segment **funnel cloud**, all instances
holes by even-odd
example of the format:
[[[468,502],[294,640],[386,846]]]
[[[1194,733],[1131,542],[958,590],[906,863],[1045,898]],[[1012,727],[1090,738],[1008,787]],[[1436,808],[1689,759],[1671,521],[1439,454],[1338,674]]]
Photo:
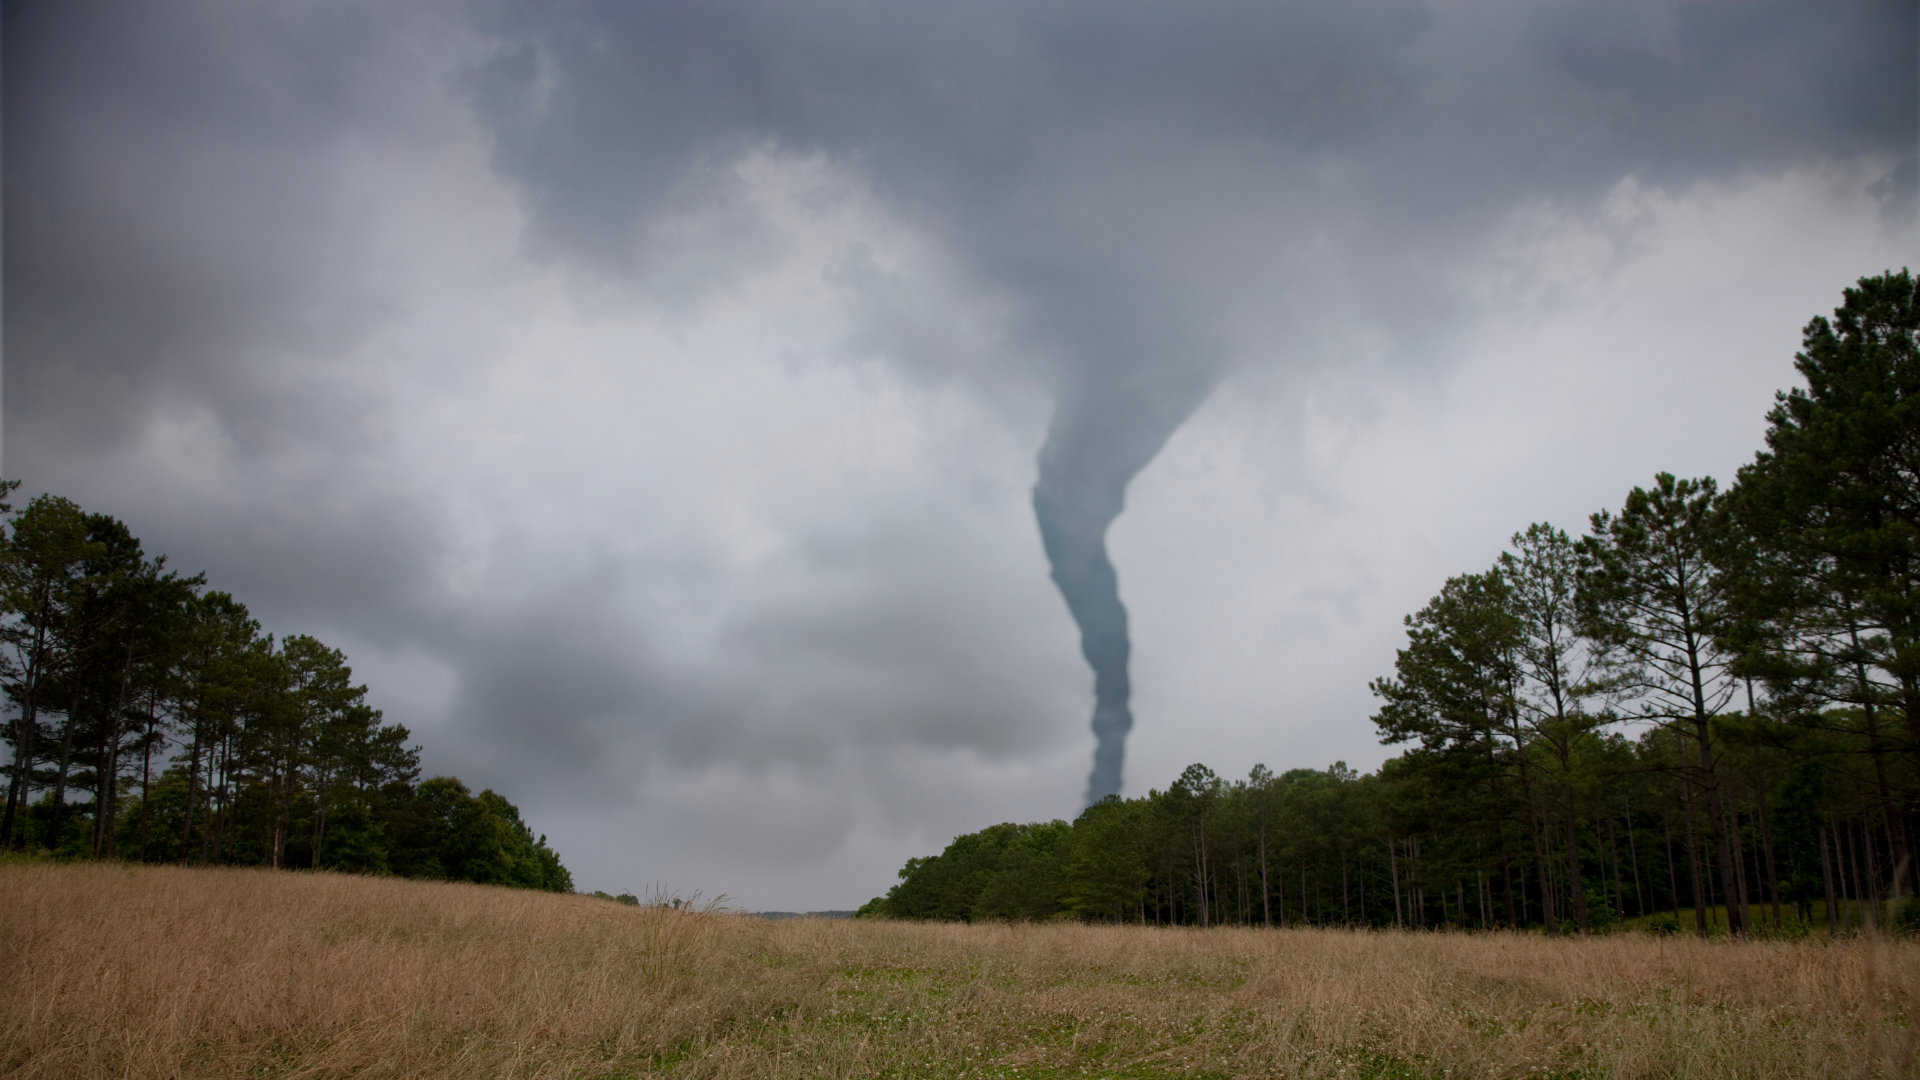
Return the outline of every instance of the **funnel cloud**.
[[[1155,457],[1212,386],[1206,368],[1170,376],[1150,369],[1131,372],[1099,384],[1077,388],[1060,399],[1040,456],[1032,503],[1054,580],[1081,632],[1081,650],[1095,674],[1095,704],[1091,725],[1097,741],[1086,796],[1088,805],[1121,792],[1126,738],[1131,729],[1128,621],[1105,540],[1108,529],[1123,510],[1127,483]]]

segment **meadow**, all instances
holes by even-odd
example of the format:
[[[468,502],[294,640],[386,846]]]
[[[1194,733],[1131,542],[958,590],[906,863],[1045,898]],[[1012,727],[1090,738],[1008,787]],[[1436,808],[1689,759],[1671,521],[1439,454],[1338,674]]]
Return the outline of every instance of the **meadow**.
[[[772,921],[723,912],[634,907],[580,895],[333,874],[37,862],[0,864],[1,1076],[25,1078],[142,1077],[1303,1077],[1719,1077],[1906,1076],[1914,1073],[1920,945],[1886,938],[1735,942],[1631,933],[1574,940],[1515,934],[1116,927],[1073,923],[974,925],[808,919]]]

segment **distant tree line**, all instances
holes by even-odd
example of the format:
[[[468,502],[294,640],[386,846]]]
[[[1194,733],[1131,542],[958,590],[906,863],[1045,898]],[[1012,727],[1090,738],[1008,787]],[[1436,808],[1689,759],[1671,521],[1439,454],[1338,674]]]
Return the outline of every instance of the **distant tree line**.
[[[1338,766],[1225,781],[1200,764],[1146,798],[1103,800],[1071,823],[1006,824],[958,838],[940,855],[908,862],[895,886],[862,914],[960,920],[1066,918],[1194,925],[1286,924],[1600,930],[1634,918],[1659,929],[1738,933],[1845,932],[1914,913],[1893,902],[1920,891],[1912,847],[1920,754],[1920,296],[1905,270],[1859,281],[1833,316],[1809,322],[1795,364],[1806,385],[1779,394],[1767,418],[1766,446],[1728,487],[1662,473],[1576,537],[1544,523],[1524,529],[1491,567],[1451,579],[1407,624],[1392,674],[1372,682],[1382,742],[1409,747],[1369,776]]]
[[[409,732],[368,705],[342,653],[307,635],[274,638],[232,596],[166,568],[166,557],[149,558],[125,524],[54,495],[39,495],[18,511],[0,503],[0,679],[12,712],[3,729],[10,751],[0,847],[69,857],[341,870],[572,891],[571,877],[555,852],[522,821],[517,807],[490,790],[474,794],[454,777],[419,780],[419,749],[408,745]]]

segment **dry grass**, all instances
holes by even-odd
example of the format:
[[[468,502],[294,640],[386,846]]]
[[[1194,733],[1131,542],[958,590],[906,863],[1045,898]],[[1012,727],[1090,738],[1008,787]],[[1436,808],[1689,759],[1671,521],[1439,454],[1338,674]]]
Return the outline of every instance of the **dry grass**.
[[[1905,1076],[1913,1071],[1920,946],[1896,942],[1727,944],[1628,935],[1577,942],[1532,937],[1051,926],[965,926],[765,920],[631,908],[589,898],[328,875],[90,865],[0,865],[1,1074],[22,1077],[869,1077],[873,1076],[1722,1077]]]

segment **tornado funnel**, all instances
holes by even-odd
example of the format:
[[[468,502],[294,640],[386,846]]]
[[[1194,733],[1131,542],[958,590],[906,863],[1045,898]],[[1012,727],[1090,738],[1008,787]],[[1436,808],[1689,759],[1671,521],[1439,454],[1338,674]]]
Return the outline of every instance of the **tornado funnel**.
[[[1200,402],[1213,382],[1211,372],[1186,371],[1177,376],[1140,377],[1137,368],[1132,377],[1076,386],[1060,396],[1040,459],[1033,503],[1052,576],[1081,632],[1081,650],[1094,674],[1094,707],[1091,724],[1096,743],[1086,797],[1088,805],[1121,791],[1126,738],[1131,728],[1128,613],[1120,598],[1117,574],[1105,546],[1108,529],[1124,508],[1126,487]]]

